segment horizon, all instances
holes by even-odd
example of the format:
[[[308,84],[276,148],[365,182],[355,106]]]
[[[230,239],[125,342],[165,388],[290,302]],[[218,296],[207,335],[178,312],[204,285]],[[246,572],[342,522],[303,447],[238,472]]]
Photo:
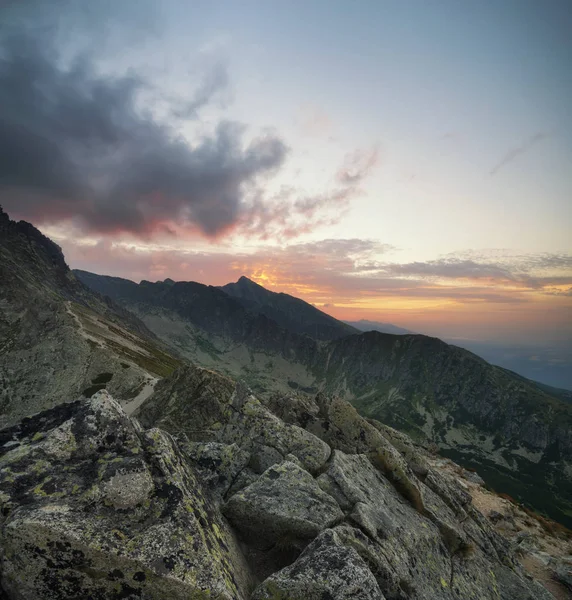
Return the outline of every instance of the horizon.
[[[534,381],[543,383],[557,388],[572,390],[572,343],[565,341],[561,344],[520,344],[516,345],[500,341],[478,340],[465,337],[449,337],[423,331],[409,330],[393,323],[361,319],[356,321],[346,320],[341,321],[355,326],[362,322],[370,328],[359,331],[380,331],[392,335],[420,335],[438,338],[449,344],[461,347],[483,358],[489,363],[502,367]],[[221,286],[216,286],[221,288],[230,283],[237,283],[244,278],[256,285],[262,285],[242,274],[234,282],[227,282]],[[332,314],[310,303],[310,305],[333,317]],[[124,278],[138,285],[147,280],[133,281],[132,279]],[[150,283],[162,283],[168,280],[157,280]],[[95,275],[109,277],[104,272]],[[173,283],[185,283],[186,281],[180,280]],[[403,329],[403,332],[398,332],[394,329]]]
[[[482,3],[462,7],[450,0],[434,4],[359,1],[350,7],[336,1],[280,5],[166,2],[159,8],[151,2],[93,5],[64,0],[49,6],[34,1],[3,7],[6,26],[0,37],[0,144],[11,151],[0,164],[0,202],[12,218],[28,220],[61,246],[70,267],[133,280],[189,280],[221,286],[242,274],[269,290],[297,296],[339,320],[385,322],[436,337],[528,347],[565,349],[572,346],[572,182],[568,168],[572,157],[572,74],[571,7],[566,1]],[[564,350],[554,360],[568,360]]]

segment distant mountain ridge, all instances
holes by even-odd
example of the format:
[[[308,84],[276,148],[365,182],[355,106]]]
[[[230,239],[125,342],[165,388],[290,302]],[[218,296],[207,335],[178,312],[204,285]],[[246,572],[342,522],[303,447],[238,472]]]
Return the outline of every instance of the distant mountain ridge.
[[[363,319],[358,321],[346,321],[344,322],[362,332],[373,331],[398,335],[408,335],[415,334],[415,332],[394,325],[389,323],[373,321]]]
[[[328,341],[359,333],[358,329],[334,318],[306,302],[300,299],[284,293],[277,293],[269,290],[242,275],[237,282],[224,285],[219,288],[237,300],[248,310],[255,313],[264,315],[273,320],[280,326],[296,333],[308,335],[318,340]]]

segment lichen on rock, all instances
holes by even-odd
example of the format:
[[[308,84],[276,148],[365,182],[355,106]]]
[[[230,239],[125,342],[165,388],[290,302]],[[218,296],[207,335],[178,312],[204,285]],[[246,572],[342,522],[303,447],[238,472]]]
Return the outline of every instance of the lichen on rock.
[[[144,433],[137,422],[126,416],[118,404],[105,392],[100,392],[91,399],[62,406],[35,416],[2,434],[18,444],[5,446],[0,462],[2,468],[0,480],[2,495],[2,586],[10,598],[150,598],[163,599],[204,598],[243,599],[248,584],[248,570],[234,540],[234,535],[215,508],[169,434],[158,430]],[[72,432],[77,443],[73,448],[58,431]],[[37,437],[38,430],[47,435]]]
[[[432,466],[410,440],[377,422],[368,422],[343,401],[324,397],[262,404],[248,388],[209,371],[188,367],[162,383],[139,411],[146,430],[103,390],[88,400],[59,405],[0,432],[0,562],[2,591],[9,600],[57,600],[65,598],[180,600],[378,600],[549,600],[550,594],[523,574],[507,541],[496,533],[489,522],[473,505],[467,492]]]

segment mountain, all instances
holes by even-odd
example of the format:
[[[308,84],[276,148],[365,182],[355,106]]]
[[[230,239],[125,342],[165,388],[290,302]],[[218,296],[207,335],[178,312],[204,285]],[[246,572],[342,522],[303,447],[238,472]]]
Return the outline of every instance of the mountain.
[[[373,331],[398,335],[403,335],[414,334],[414,332],[388,323],[372,321],[363,319],[358,321],[346,321],[347,324],[362,332]]]
[[[525,378],[490,364],[468,351],[427,336],[395,336],[370,331],[360,336],[351,336],[328,346],[320,356],[322,390],[349,398],[362,414],[382,421],[408,433],[418,440],[430,440],[439,447],[441,453],[468,467],[476,468],[491,486],[505,492],[568,525],[572,525],[572,478],[569,473],[572,460],[572,405]]]
[[[189,282],[130,282],[76,271],[78,278],[133,312],[160,338],[180,355],[198,364],[242,379],[261,395],[298,391],[312,394],[321,391],[350,400],[365,416],[379,420],[408,433],[420,442],[435,444],[446,455],[469,467],[478,469],[489,484],[565,523],[572,525],[572,404],[531,381],[488,363],[470,352],[423,335],[396,335],[368,332],[325,342],[287,330],[265,315],[247,310],[241,302],[217,288]]]
[[[309,335],[315,339],[328,341],[354,334],[359,333],[358,329],[334,318],[302,300],[287,294],[273,292],[268,290],[243,275],[237,282],[224,285],[220,289],[237,300],[249,311],[257,314],[261,314],[275,321],[280,327],[296,333]]]
[[[442,338],[449,344],[461,347],[483,358],[490,363],[516,373],[541,385],[553,388],[547,392],[569,400],[572,394],[572,345],[568,342],[556,342],[546,345],[514,344],[507,344],[466,339],[462,338]],[[375,331],[400,335],[414,334],[414,332],[388,323],[363,320],[357,321],[345,321],[360,331]]]
[[[95,293],[77,279],[68,267],[60,248],[29,223],[12,221],[0,207],[0,425],[10,424],[22,417],[54,405],[64,400],[70,401],[106,387],[124,401],[142,398],[151,391],[150,383],[170,372],[181,363],[166,352],[159,340],[130,312]]]
[[[74,271],[78,278],[93,289],[132,312],[179,355],[195,363],[244,380],[257,391],[286,391],[290,389],[309,389],[315,378],[309,368],[318,343],[312,338],[282,328],[273,320],[264,315],[247,310],[240,301],[230,296],[219,288],[194,282],[151,282],[143,281],[139,284],[126,280],[88,273],[83,271]]]
[[[484,358],[486,361],[517,373],[525,377],[552,387],[572,391],[572,340],[562,340],[543,344],[523,343],[519,344],[513,343],[488,342],[464,339],[446,339],[448,343],[460,346]]]
[[[513,545],[494,528],[504,513],[487,510],[488,518],[478,509],[472,497],[501,501],[485,491],[478,478],[441,459],[433,457],[402,434],[378,422],[364,420],[349,404],[339,398],[287,396],[263,404],[248,388],[214,372],[187,366],[161,381],[133,418],[104,390],[89,399],[58,405],[0,432],[0,492],[2,556],[0,571],[0,595],[7,600],[83,598],[123,600],[205,599],[232,600],[449,600],[457,597],[484,600],[554,600],[547,588],[566,595],[567,563],[562,555],[564,533],[541,534],[542,541],[550,544],[550,553],[538,553],[547,564],[538,563],[532,546]],[[522,511],[515,506],[511,514],[514,529],[534,540],[542,522],[527,514],[531,526],[523,526]],[[531,575],[545,579],[546,589]]]
[[[0,301],[2,308],[0,326],[1,415],[6,425],[34,412],[105,387],[133,409],[152,391],[152,384],[186,360],[243,380],[262,396],[297,392],[314,393],[322,391],[350,400],[365,416],[381,420],[410,434],[421,443],[434,443],[444,454],[480,471],[489,484],[565,523],[571,523],[572,405],[562,394],[491,365],[467,351],[426,336],[366,332],[324,342],[286,328],[264,314],[246,309],[243,303],[220,289],[191,282],[140,282],[70,271],[59,248],[30,224],[13,222],[2,212],[0,244]]]

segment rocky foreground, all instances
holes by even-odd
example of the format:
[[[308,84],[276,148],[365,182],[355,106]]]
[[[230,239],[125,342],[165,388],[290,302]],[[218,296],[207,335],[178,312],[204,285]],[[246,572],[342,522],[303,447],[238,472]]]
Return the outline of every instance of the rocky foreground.
[[[377,422],[363,420],[348,403],[337,399],[280,398],[263,406],[247,388],[209,371],[188,366],[161,383],[132,419],[105,390],[88,399],[59,405],[0,432],[1,582],[4,596],[11,600],[58,599],[114,599],[389,600],[454,598],[536,600],[554,597],[522,570],[509,543],[473,505],[471,495],[457,482],[434,468],[407,437]]]

